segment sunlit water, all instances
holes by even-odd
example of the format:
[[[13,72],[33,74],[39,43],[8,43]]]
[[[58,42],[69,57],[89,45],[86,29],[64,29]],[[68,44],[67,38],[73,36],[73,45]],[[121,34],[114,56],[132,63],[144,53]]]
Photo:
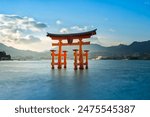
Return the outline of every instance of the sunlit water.
[[[124,60],[116,61],[118,60],[111,61],[105,60],[93,61],[95,60],[89,62],[89,69],[81,71],[82,70],[73,71],[73,61],[69,60],[68,63],[67,69],[57,70],[59,69],[51,70],[50,65],[50,61],[0,61],[0,99],[32,99],[43,99],[53,100],[58,99],[116,99],[150,99],[150,61],[128,61]]]

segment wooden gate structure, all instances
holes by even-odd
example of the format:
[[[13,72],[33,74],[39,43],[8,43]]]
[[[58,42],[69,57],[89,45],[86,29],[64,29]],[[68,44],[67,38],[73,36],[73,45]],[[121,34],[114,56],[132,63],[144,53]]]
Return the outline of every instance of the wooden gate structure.
[[[84,42],[83,39],[86,39],[91,37],[91,36],[96,34],[96,31],[98,29],[92,30],[87,32],[77,33],[63,34],[59,34],[47,33],[47,36],[51,38],[53,40],[58,42],[52,43],[52,46],[58,46],[58,53],[56,53],[56,50],[51,50],[52,61],[51,66],[52,64],[52,69],[54,69],[54,66],[57,65],[58,65],[58,69],[61,69],[63,64],[65,69],[67,65],[67,60],[66,62],[67,56],[67,51],[63,51],[62,48],[62,46],[79,46],[79,49],[75,49],[73,50],[74,52],[74,69],[77,70],[79,65],[79,69],[84,69],[84,65],[87,70],[88,68],[88,54],[89,50],[84,50],[84,52],[82,46],[84,45],[88,45],[90,44],[89,40],[88,42]],[[55,57],[57,57],[57,62],[55,62]],[[63,61],[62,62],[62,57],[65,60]],[[63,42],[66,40],[67,40],[67,42]],[[85,56],[85,61],[84,59]]]

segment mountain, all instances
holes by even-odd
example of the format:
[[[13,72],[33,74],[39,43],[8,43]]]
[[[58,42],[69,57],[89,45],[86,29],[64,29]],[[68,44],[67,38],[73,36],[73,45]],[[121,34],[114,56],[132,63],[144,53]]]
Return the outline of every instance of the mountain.
[[[107,52],[108,52],[113,56],[125,56],[130,55],[128,56],[135,54],[143,55],[144,54],[150,54],[150,39],[149,41],[137,42],[133,42],[132,44],[128,45],[122,45],[109,47],[107,48]],[[107,55],[108,57],[108,53],[106,53]]]
[[[150,39],[149,41],[137,42],[133,42],[132,44],[128,45],[121,45],[109,47],[105,48],[105,53],[101,52],[97,53],[99,55],[103,56],[104,58],[113,59],[150,59]]]
[[[49,58],[50,58],[48,54],[47,56],[47,52],[41,52],[43,53],[32,51],[26,50],[22,50],[16,49],[12,47],[9,47],[1,43],[0,44],[0,51],[5,51],[6,53],[11,55],[12,59],[19,59],[23,60],[30,59],[41,59],[46,58],[44,59]]]
[[[89,57],[90,58],[97,58],[98,56],[102,56],[103,59],[150,59],[150,40],[148,41],[138,42],[134,42],[129,45],[125,45],[121,44],[117,46],[105,47],[97,44],[93,44],[85,46],[83,46],[83,50],[90,50]],[[50,53],[49,51],[43,52],[37,52],[26,50],[19,50],[12,47],[9,47],[3,44],[0,44],[0,51],[5,51],[6,53],[11,55],[13,59],[48,59],[50,58]],[[77,46],[64,46],[63,49],[68,51],[68,57],[72,59],[73,57],[73,49],[77,49],[79,47]]]

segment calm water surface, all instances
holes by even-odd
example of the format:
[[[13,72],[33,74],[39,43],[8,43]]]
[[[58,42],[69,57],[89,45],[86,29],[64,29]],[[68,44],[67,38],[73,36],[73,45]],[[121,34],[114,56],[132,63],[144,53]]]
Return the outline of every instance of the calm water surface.
[[[65,71],[64,69],[60,70],[54,69],[56,70],[51,70],[50,65],[50,61],[0,61],[0,99],[18,99],[20,100],[25,99],[38,100],[72,99],[104,99],[102,100],[109,99],[113,99],[111,100],[120,99],[150,99],[150,61],[128,61],[124,60],[116,61],[103,60],[95,61],[94,60],[89,62],[90,66],[89,70],[78,71],[80,70],[74,71],[73,68],[73,61],[69,60],[68,63],[68,67]]]

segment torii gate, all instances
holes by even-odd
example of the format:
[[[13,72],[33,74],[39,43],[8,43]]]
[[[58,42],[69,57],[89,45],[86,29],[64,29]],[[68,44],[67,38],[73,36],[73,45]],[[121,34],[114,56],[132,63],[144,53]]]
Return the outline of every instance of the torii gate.
[[[51,66],[52,64],[52,69],[54,69],[54,65],[58,65],[58,69],[61,69],[63,64],[65,69],[66,67],[67,62],[66,64],[67,51],[63,51],[63,54],[62,51],[62,46],[73,46],[77,45],[79,46],[79,50],[77,49],[72,50],[74,51],[74,68],[76,71],[78,65],[79,67],[79,69],[84,69],[84,65],[85,65],[87,70],[88,68],[88,51],[90,50],[84,50],[84,51],[83,53],[82,46],[83,45],[88,45],[91,43],[89,42],[84,42],[83,39],[86,39],[91,37],[91,36],[96,34],[96,30],[98,29],[96,29],[91,31],[79,33],[63,34],[57,34],[47,33],[47,36],[51,38],[53,40],[58,41],[58,43],[52,43],[52,46],[56,46],[60,47],[58,49],[58,54],[55,53],[56,50],[51,50],[52,61]],[[56,64],[54,58],[56,56],[58,57],[58,61]],[[67,40],[68,43],[64,42],[63,41],[63,40]],[[64,57],[64,62],[62,62],[62,57]],[[86,58],[85,63],[84,60],[84,55]],[[75,43],[74,40],[77,40]]]

